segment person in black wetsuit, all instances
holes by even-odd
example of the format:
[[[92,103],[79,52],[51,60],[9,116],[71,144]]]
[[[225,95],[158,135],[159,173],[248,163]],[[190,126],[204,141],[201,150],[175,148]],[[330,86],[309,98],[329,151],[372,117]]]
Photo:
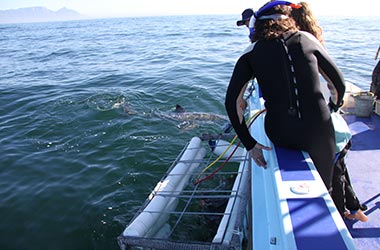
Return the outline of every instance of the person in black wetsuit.
[[[367,209],[367,205],[361,204],[352,187],[347,167],[346,168],[345,158],[352,144],[351,139],[340,152],[336,152],[338,156],[335,161],[332,182],[332,189],[331,196],[341,216],[351,219],[357,219],[361,221],[367,221],[368,217],[361,211]],[[298,2],[302,6],[297,9],[292,9],[291,15],[295,21],[299,30],[305,31],[310,33],[313,35],[324,45],[324,40],[322,34],[322,29],[312,11],[308,3],[304,2]],[[328,85],[331,92],[331,96],[335,101],[336,97],[336,92],[333,85],[328,82]],[[347,208],[350,212],[346,212]],[[340,141],[335,142],[340,144]]]
[[[378,62],[374,69],[372,73],[372,81],[370,87],[370,91],[375,94],[376,98],[379,99],[380,99],[380,61],[378,61]],[[379,47],[376,54],[375,59],[376,60],[380,51],[380,45]]]
[[[261,90],[264,99],[267,112],[265,118],[265,130],[270,140],[277,146],[303,150],[308,152],[328,190],[330,190],[334,163],[335,149],[335,139],[334,130],[331,119],[329,106],[337,110],[342,103],[345,90],[344,78],[342,74],[325,50],[315,37],[308,33],[299,31],[290,15],[291,7],[298,7],[286,1],[274,1],[266,4],[254,14],[256,20],[254,24],[254,42],[248,51],[240,57],[235,66],[226,94],[225,106],[232,125],[239,138],[257,165],[263,167],[267,167],[262,150],[270,150],[270,147],[258,143],[250,134],[239,106],[241,98],[250,79],[256,78]],[[336,104],[331,101],[327,106],[320,89],[319,75],[320,71],[332,82],[338,92]]]

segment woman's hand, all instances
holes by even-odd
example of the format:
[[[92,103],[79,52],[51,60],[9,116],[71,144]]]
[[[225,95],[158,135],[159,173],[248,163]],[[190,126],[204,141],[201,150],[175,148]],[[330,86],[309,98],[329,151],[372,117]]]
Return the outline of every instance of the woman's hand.
[[[263,153],[263,149],[268,151],[271,150],[271,147],[268,147],[263,145],[259,143],[256,143],[256,144],[249,152],[250,155],[257,165],[266,169],[267,162],[266,161],[264,158]]]

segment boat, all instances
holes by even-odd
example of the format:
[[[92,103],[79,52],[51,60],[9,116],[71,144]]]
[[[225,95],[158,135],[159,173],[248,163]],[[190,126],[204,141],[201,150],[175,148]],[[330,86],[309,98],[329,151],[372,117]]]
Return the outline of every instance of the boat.
[[[263,105],[258,85],[254,84],[247,98],[249,106],[249,115],[256,118],[250,129],[255,138],[262,144],[271,146],[273,150],[263,152],[268,164],[267,169],[256,167],[254,162],[249,158],[247,152],[232,139],[225,134],[196,137],[192,138],[175,160],[130,223],[117,239],[121,249],[258,249],[304,250],[317,249],[329,250],[344,249],[351,250],[380,249],[380,204],[380,188],[378,184],[380,177],[379,165],[380,139],[380,114],[371,111],[369,116],[363,117],[357,113],[357,104],[353,94],[364,92],[348,82],[343,108],[344,117],[351,129],[353,145],[347,156],[347,164],[353,186],[358,197],[369,208],[365,212],[369,219],[366,223],[344,219],[340,216],[317,171],[307,153],[273,146],[265,134],[264,123]]]

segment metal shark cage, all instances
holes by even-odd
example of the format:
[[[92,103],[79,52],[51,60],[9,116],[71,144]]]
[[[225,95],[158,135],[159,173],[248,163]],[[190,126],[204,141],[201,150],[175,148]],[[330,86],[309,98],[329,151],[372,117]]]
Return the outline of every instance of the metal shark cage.
[[[204,146],[205,142],[198,137],[193,137],[174,161],[166,173],[158,183],[129,224],[118,238],[118,243],[121,249],[174,249],[179,250],[194,249],[198,250],[209,249],[221,250],[234,249],[244,249],[247,242],[246,238],[247,232],[249,173],[246,152],[240,148],[229,161],[217,158],[215,153],[218,149],[227,152],[226,156],[232,152],[228,150],[228,142],[217,140],[214,146],[214,153],[208,152]],[[201,178],[210,174],[211,170],[204,171],[205,166],[217,165],[212,170],[223,164],[223,169],[206,181],[196,182]]]

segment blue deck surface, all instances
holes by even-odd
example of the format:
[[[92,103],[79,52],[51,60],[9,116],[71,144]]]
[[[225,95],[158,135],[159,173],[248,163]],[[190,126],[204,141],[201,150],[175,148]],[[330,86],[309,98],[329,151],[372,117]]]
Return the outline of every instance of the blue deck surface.
[[[301,151],[292,150],[284,148],[279,147],[275,147],[276,153],[278,155],[282,155],[278,159],[279,168],[281,172],[282,180],[287,181],[297,181],[301,180],[305,181],[310,180],[314,180],[314,176],[310,171],[309,167],[306,161],[303,161],[304,157]],[[291,171],[287,168],[288,162],[292,162],[292,166]]]
[[[330,250],[336,250],[353,249],[347,246],[339,228],[333,218],[330,210],[326,203],[325,197],[319,196],[308,196],[298,195],[300,196],[286,198],[287,203],[289,210],[293,232],[297,250],[315,250],[319,249]],[[316,181],[301,151],[288,149],[279,147],[275,147],[276,154],[282,181],[286,182],[293,181]],[[322,182],[318,184],[323,185]]]
[[[297,247],[297,250],[321,250],[319,249],[328,250],[338,250],[348,249],[336,225],[331,216],[328,208],[323,198],[319,197],[315,198],[309,199],[298,198],[288,199],[288,203]],[[315,237],[317,233],[319,237]]]
[[[345,115],[344,117],[350,126],[353,133],[352,146],[347,156],[347,166],[351,179],[352,184],[355,192],[360,201],[368,206],[368,210],[364,212],[370,219],[366,222],[344,220],[354,240],[357,250],[380,249],[380,116],[373,114],[368,118],[360,118],[353,115]]]

